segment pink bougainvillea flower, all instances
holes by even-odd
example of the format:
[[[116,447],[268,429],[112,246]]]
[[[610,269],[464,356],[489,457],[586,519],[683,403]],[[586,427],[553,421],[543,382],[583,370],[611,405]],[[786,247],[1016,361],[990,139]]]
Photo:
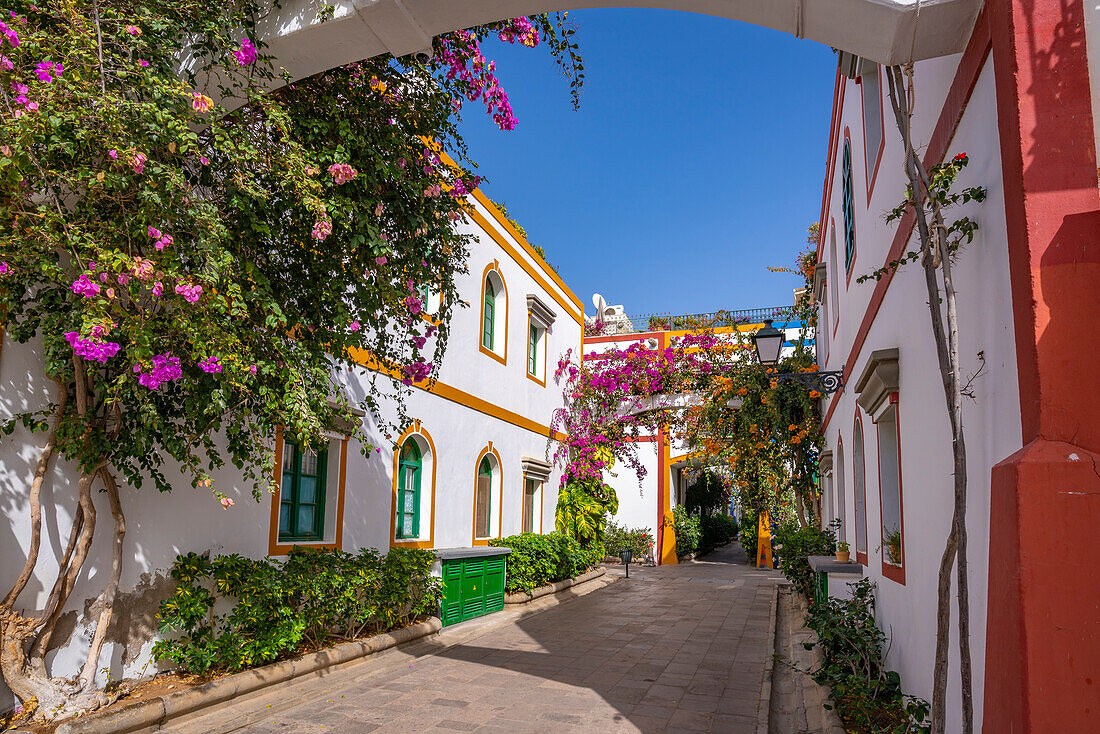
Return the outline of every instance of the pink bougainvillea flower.
[[[423,309],[423,304],[419,297],[415,295],[407,296],[404,301],[412,314],[415,315],[419,314]]]
[[[100,293],[100,285],[88,278],[87,274],[81,274],[79,278],[71,284],[71,290],[76,293],[88,298],[94,297]]]
[[[173,240],[171,235],[163,234],[165,235],[160,235],[154,244],[157,250],[163,250],[167,246],[172,244]]]
[[[12,270],[10,266],[7,261],[0,261],[0,276],[5,276],[9,274]]]
[[[95,337],[85,339],[76,331],[64,333],[64,336],[73,350],[75,355],[81,358],[104,363],[119,352],[120,345],[116,343],[103,341]]]
[[[258,371],[257,365],[253,364],[249,366],[248,370],[253,376],[257,375]]]
[[[223,366],[219,364],[219,359],[216,357],[207,357],[198,363],[199,368],[204,372],[212,374],[223,373]]]
[[[150,260],[140,257],[134,257],[133,275],[140,279],[150,279],[153,275],[155,268],[154,263]]]
[[[149,66],[149,62],[142,58],[138,58],[137,61],[138,65],[144,68]]]
[[[359,321],[350,322],[349,328],[351,332],[358,332],[361,327]]]
[[[142,30],[138,27],[134,25],[127,25],[125,30],[129,35],[133,36],[137,36],[142,35]]]
[[[153,286],[152,291],[154,297],[160,297],[163,292],[163,285],[160,281],[156,281]]]
[[[157,390],[161,385],[182,378],[182,370],[179,358],[172,356],[170,351],[153,357],[151,368],[147,372],[142,364],[134,365],[134,371],[139,374],[138,383],[151,390]]]
[[[424,197],[433,198],[440,196],[441,192],[441,186],[438,184],[434,184],[426,188],[423,193]]]
[[[323,241],[332,233],[332,223],[331,219],[325,218],[316,221],[311,232],[311,237],[316,240]]]
[[[108,155],[112,160],[117,160],[118,156],[117,150],[113,149],[108,150]]]
[[[223,509],[227,510],[235,504],[234,500],[228,497],[223,496],[220,501]]]
[[[1,54],[0,55],[0,67],[8,71],[12,71],[14,69],[14,65],[12,61],[7,57]]]
[[[213,108],[213,100],[208,96],[198,93],[192,93],[192,105],[193,109],[201,113],[207,113]]]
[[[386,265],[388,261],[388,258],[384,256],[379,256],[375,258],[375,263],[380,266]]]
[[[131,158],[131,169],[137,174],[142,174],[144,170],[145,164],[148,159],[142,152],[138,152]]]
[[[0,21],[0,33],[2,33],[13,48],[19,46],[19,37],[17,32],[6,24]]]
[[[0,145],[0,153],[7,157],[10,157],[12,153],[10,146],[6,145]]]
[[[209,160],[206,156],[201,156],[199,159],[200,164],[204,166],[208,165],[209,164]]]
[[[241,66],[247,66],[255,62],[257,58],[257,50],[249,38],[244,38],[241,42],[239,49],[233,53],[237,63]]]
[[[342,184],[354,179],[357,175],[357,171],[351,166],[347,164],[339,164],[333,163],[327,170],[333,177],[336,184]]]
[[[125,285],[131,280],[130,276],[124,273],[120,273],[117,277],[117,280],[120,285]]]
[[[60,78],[63,70],[63,66],[60,62],[44,61],[36,63],[35,73],[40,82],[47,83],[51,83],[56,78]]]
[[[150,224],[147,228],[147,233],[150,238],[156,239],[161,237],[162,235],[161,231]]]
[[[382,203],[378,203],[375,208],[374,213],[376,217],[380,217],[383,212],[384,208]]]
[[[403,170],[406,167],[407,163],[406,159],[402,157],[401,157],[396,160],[398,161],[397,162],[398,168]]]
[[[201,296],[203,288],[199,285],[189,285],[180,281],[175,287],[175,291],[178,295],[182,295],[187,302],[193,304],[198,302]]]

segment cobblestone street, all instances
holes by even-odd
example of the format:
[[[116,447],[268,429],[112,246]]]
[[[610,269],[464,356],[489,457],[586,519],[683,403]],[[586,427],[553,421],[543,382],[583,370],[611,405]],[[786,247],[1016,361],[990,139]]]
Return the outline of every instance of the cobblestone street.
[[[277,688],[261,697],[246,697],[169,730],[182,734],[232,731],[273,734],[457,731],[484,732],[671,732],[676,731],[755,732],[765,663],[773,654],[766,644],[778,572],[758,571],[746,565],[741,550],[733,544],[698,562],[655,568],[631,567],[631,577],[516,622],[507,621],[510,611],[448,628],[435,640],[369,659],[322,678]]]

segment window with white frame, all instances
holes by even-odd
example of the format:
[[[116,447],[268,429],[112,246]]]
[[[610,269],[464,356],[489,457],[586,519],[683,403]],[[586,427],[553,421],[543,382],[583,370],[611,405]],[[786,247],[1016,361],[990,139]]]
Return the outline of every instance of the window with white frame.
[[[548,350],[547,340],[556,317],[555,313],[548,307],[546,303],[535,294],[527,294],[528,316],[528,329],[526,349],[526,363],[525,367],[528,377],[535,381],[545,385]]]

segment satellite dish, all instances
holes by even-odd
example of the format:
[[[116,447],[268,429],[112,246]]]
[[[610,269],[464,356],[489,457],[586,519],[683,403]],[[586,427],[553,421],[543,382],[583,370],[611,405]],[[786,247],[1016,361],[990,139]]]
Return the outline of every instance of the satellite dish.
[[[596,310],[597,318],[602,317],[607,307],[607,301],[601,294],[595,293],[592,298],[592,302]]]

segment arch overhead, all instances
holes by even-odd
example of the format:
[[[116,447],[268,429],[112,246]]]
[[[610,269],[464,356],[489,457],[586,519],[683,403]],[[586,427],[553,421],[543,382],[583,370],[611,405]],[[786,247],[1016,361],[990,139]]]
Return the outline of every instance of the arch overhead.
[[[275,67],[283,66],[295,80],[335,67],[386,53],[402,56],[430,49],[433,36],[498,20],[554,10],[605,7],[643,7],[678,10],[731,19],[778,30],[815,41],[882,64],[894,64],[963,52],[983,0],[556,0],[337,0],[328,4],[335,9],[330,19],[319,20],[316,0],[285,0],[260,23],[259,31],[276,60]]]

